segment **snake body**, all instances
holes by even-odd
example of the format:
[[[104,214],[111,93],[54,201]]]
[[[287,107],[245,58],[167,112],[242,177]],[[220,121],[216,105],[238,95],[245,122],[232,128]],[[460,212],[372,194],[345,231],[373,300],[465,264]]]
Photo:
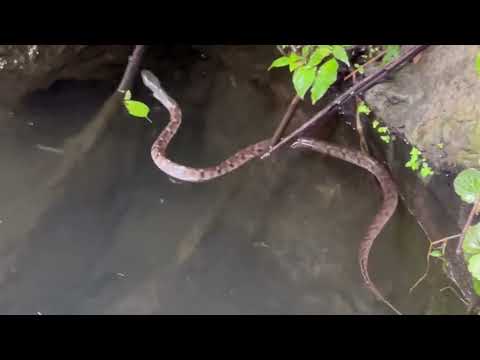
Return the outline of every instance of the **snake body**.
[[[398,192],[396,186],[387,170],[376,160],[359,151],[342,147],[322,141],[304,138],[300,138],[291,145],[292,148],[307,148],[348,162],[365,169],[376,177],[382,190],[383,200],[381,207],[370,224],[362,241],[360,246],[358,258],[362,277],[366,286],[378,299],[386,304],[396,313],[400,314],[398,310],[388,302],[369,277],[368,264],[369,254],[375,240],[394,213],[398,204]]]
[[[173,178],[184,181],[197,183],[211,180],[231,172],[265,153],[269,148],[271,140],[267,139],[249,146],[239,151],[232,156],[215,166],[197,169],[178,164],[166,158],[166,151],[169,144],[181,125],[182,113],[176,101],[167,94],[154,74],[147,70],[143,70],[141,74],[144,84],[152,91],[153,95],[168,111],[170,115],[170,121],[154,142],[151,148],[151,155],[154,162],[159,169]],[[398,193],[395,185],[388,171],[377,161],[361,152],[318,140],[302,138],[292,144],[292,148],[307,148],[348,162],[363,168],[373,174],[379,181],[383,195],[383,204],[372,221],[360,246],[359,253],[359,261],[362,277],[367,288],[380,300],[392,308],[395,312],[399,313],[383,296],[370,279],[368,271],[368,261],[370,251],[375,240],[395,211],[398,203]]]
[[[188,182],[204,182],[225,175],[242,166],[249,161],[262,155],[270,147],[270,139],[264,140],[238,151],[232,156],[215,166],[198,169],[181,165],[169,160],[166,156],[166,151],[169,144],[181,125],[182,113],[179,106],[165,91],[161,86],[159,81],[154,74],[147,70],[143,70],[141,74],[144,84],[152,91],[153,95],[168,111],[170,115],[170,121],[154,142],[151,148],[151,157],[158,168],[172,178]]]

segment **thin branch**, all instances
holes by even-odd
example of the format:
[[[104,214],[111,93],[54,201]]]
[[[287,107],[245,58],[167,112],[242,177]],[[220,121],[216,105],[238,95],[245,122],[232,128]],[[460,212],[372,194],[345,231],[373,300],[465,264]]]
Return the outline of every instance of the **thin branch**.
[[[469,306],[469,303],[462,297],[460,295],[454,288],[450,286],[447,286],[443,288],[438,291],[442,292],[448,289],[449,290],[463,303],[465,304],[463,305]]]
[[[357,132],[359,136],[360,146],[361,149],[365,154],[370,155],[369,150],[365,135],[363,130],[363,126],[361,122],[360,113],[358,110],[358,107],[361,101],[359,95],[355,96],[356,108],[356,126]],[[354,72],[352,78],[354,85],[356,82],[356,76]]]
[[[300,135],[305,131],[314,125],[328,113],[336,107],[340,106],[349,100],[356,94],[367,90],[380,81],[390,72],[398,68],[410,59],[427,48],[429,45],[420,45],[412,48],[395,60],[376,72],[360,81],[331,102],[304,124],[280,141],[262,156],[261,159],[268,157],[273,152]]]
[[[461,236],[458,242],[456,250],[456,254],[459,255],[462,253],[463,242],[466,234],[474,218],[475,214],[479,211],[480,207],[480,197],[478,197],[475,202],[471,210],[466,223],[462,231]]]
[[[134,78],[139,70],[141,60],[146,49],[145,45],[136,45],[132,54],[129,58],[129,61],[121,81],[117,89],[118,92],[124,92],[129,89],[130,89],[133,83]]]
[[[431,243],[432,247],[434,245],[440,244],[438,243],[443,243],[449,240],[460,237],[461,235],[462,234],[458,234],[450,236],[449,236],[439,240],[437,240]]]
[[[458,234],[450,236],[435,241],[430,243],[427,253],[427,264],[426,269],[424,273],[409,290],[410,294],[427,276],[429,271],[430,265],[430,256],[433,246],[439,244],[443,244],[447,242],[449,240],[457,238],[461,236],[461,234]]]
[[[429,247],[427,254],[427,263],[426,268],[424,273],[415,283],[409,290],[409,293],[412,293],[415,288],[427,277],[429,272],[430,266],[430,255],[432,248],[432,244],[430,244]]]
[[[282,135],[285,129],[288,125],[292,117],[292,115],[295,111],[297,106],[301,99],[298,95],[294,96],[289,105],[286,112],[279,125],[275,131],[273,137],[272,135],[271,145],[269,146],[273,147],[278,141]]]
[[[372,63],[377,60],[387,52],[387,50],[384,50],[371,59],[366,62],[366,63],[362,65],[357,69],[353,71],[344,78],[344,81],[348,80],[349,78],[353,76],[363,68],[368,65]]]

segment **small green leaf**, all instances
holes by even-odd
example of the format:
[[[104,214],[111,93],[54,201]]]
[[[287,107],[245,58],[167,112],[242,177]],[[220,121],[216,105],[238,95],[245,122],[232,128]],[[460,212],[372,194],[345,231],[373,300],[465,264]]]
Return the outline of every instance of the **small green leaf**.
[[[347,66],[351,66],[350,65],[347,52],[346,51],[342,46],[338,45],[333,45],[333,49],[332,51],[335,58],[341,61],[347,65]]]
[[[385,54],[382,61],[384,65],[389,63],[400,55],[400,45],[387,45],[386,53]]]
[[[480,171],[472,168],[464,170],[458,174],[454,181],[454,187],[455,191],[460,198],[464,201],[468,203],[474,203],[477,197],[480,196]]]
[[[311,95],[312,103],[315,104],[318,100],[322,98],[331,86],[336,82],[337,78],[338,66],[338,62],[332,58],[320,66],[316,76],[315,81],[313,85]]]
[[[377,128],[379,124],[380,124],[378,120],[374,120],[372,123],[372,127],[375,129]]]
[[[303,61],[300,60],[294,63],[290,63],[289,66],[289,71],[292,72],[294,71],[301,66],[305,65],[304,64]]]
[[[322,79],[317,78],[314,83],[312,88],[311,95],[312,104],[314,104],[324,96],[325,94],[329,89],[331,85],[331,84],[326,81]]]
[[[362,113],[368,115],[369,115],[371,111],[369,107],[363,101],[358,105],[357,109],[357,113],[362,114]]]
[[[295,70],[293,77],[293,83],[298,96],[303,99],[306,93],[312,85],[315,79],[315,68],[312,68],[304,66]]]
[[[419,160],[419,155],[422,153],[416,148],[414,146],[410,152],[410,154],[411,156],[409,161],[405,164],[405,167],[410,168],[414,171],[418,170],[419,169],[421,164]]]
[[[380,133],[388,133],[388,131],[389,131],[387,127],[382,127],[378,128],[377,132]]]
[[[364,74],[365,70],[363,66],[359,66],[358,64],[354,64],[357,66],[355,66],[357,70],[360,74]]]
[[[480,280],[480,254],[476,254],[469,259],[468,264],[468,269],[469,271],[475,279]]]
[[[479,297],[480,295],[480,280],[473,278],[473,287],[475,292]]]
[[[332,58],[326,62],[321,66],[320,67],[317,74],[317,78],[322,78],[326,81],[332,84],[336,82],[337,78],[338,66],[339,68],[338,62],[334,59]]]
[[[421,155],[421,151],[419,150],[415,147],[413,147],[410,152],[410,155],[412,155],[412,157],[418,158],[418,155]]]
[[[463,247],[464,253],[473,255],[476,254],[480,253],[480,223],[477,224],[472,226],[470,226],[465,235],[465,237],[463,243]]]
[[[389,144],[391,139],[389,135],[382,135],[384,136],[380,136],[381,140],[388,144],[388,142]]]
[[[274,61],[273,62],[268,69],[269,70],[271,70],[273,68],[283,67],[289,65],[290,61],[290,58],[286,56],[282,56]]]
[[[424,163],[422,165],[421,171],[420,169],[420,174],[422,178],[425,178],[429,176],[434,174],[434,173],[431,168],[430,168],[428,164]]]
[[[292,63],[297,61],[301,59],[301,55],[300,57],[297,53],[293,52],[288,55],[289,62]]]
[[[480,52],[478,53],[477,53],[475,61],[475,65],[476,71],[478,76],[480,76]]]
[[[311,66],[315,66],[320,64],[325,58],[326,57],[331,54],[331,50],[329,48],[323,47],[322,48],[318,48],[314,51],[309,60],[308,65]]]
[[[431,257],[438,257],[436,258],[442,257],[442,252],[439,250],[433,250],[430,254]]]
[[[132,95],[130,90],[127,90],[125,93],[124,100],[126,101],[130,100]]]
[[[124,102],[126,107],[129,114],[136,117],[145,118],[147,117],[150,111],[149,107],[145,104],[141,102],[137,101],[128,100]]]

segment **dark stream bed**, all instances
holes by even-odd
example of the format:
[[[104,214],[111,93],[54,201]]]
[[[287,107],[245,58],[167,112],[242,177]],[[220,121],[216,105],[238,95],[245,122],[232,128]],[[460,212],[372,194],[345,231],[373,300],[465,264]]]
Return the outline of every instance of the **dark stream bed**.
[[[64,81],[31,95],[20,110],[0,110],[0,221],[0,314],[392,314],[389,309],[377,301],[362,284],[357,258],[358,245],[367,226],[380,205],[381,198],[375,179],[363,170],[338,160],[286,149],[267,159],[255,161],[227,176],[204,184],[175,184],[154,166],[149,153],[152,142],[168,120],[167,113],[139,86],[133,96],[152,105],[152,123],[123,114],[112,120],[106,132],[63,182],[53,189],[47,184],[66,156],[62,151],[64,140],[80,132],[115,88],[115,82]],[[259,91],[248,80],[203,60],[200,78],[188,82],[188,76],[196,68],[183,68],[167,76],[166,85],[183,108],[184,122],[169,152],[176,161],[193,166],[204,166],[220,161],[242,147],[270,136],[286,108],[273,105],[267,93]],[[439,291],[448,284],[436,265],[426,280],[410,295],[409,288],[424,273],[428,242],[414,218],[401,206],[375,243],[371,256],[370,275],[390,301],[406,314],[446,314],[463,313],[463,305],[450,290]],[[341,125],[330,140],[356,147],[356,138],[352,128]]]

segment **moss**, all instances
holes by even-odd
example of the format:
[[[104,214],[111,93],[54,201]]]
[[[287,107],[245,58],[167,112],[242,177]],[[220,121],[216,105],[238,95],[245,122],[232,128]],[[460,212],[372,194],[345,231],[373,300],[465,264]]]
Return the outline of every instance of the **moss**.
[[[475,154],[480,155],[480,121],[478,121],[472,130],[474,130],[469,133],[468,137],[471,150],[472,153],[477,153]]]

